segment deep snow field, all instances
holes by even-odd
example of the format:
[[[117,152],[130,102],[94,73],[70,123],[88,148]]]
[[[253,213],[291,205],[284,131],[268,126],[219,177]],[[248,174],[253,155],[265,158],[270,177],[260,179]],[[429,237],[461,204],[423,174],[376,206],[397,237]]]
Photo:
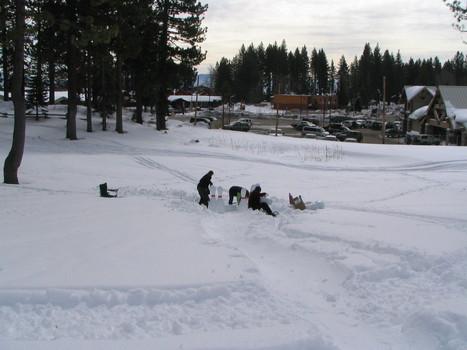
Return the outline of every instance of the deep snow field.
[[[78,141],[65,140],[65,120],[58,117],[37,121],[28,118],[26,149],[19,173],[20,185],[0,185],[0,349],[92,349],[327,350],[431,349],[467,350],[467,147],[352,144],[259,135],[195,127],[186,123],[170,121],[168,133],[157,132],[152,124],[138,125],[125,121],[123,135],[116,134],[111,119],[108,132],[101,132],[99,119],[95,117],[95,133],[85,133],[84,113],[78,116]],[[245,204],[228,206],[226,197],[212,201],[209,209],[198,206],[197,182],[209,169],[214,171],[213,183],[226,189],[233,185],[248,187],[259,182],[272,201],[272,208],[280,213],[276,218],[248,210]],[[13,118],[0,118],[0,158],[2,164],[11,146]],[[299,211],[289,208],[288,192],[310,202],[323,201],[324,209]],[[99,198],[98,184],[104,182],[120,189],[118,199]]]

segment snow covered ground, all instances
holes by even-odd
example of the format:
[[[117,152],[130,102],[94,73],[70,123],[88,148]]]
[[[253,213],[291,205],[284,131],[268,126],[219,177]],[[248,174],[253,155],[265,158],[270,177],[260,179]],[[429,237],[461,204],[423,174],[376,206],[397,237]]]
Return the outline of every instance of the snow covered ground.
[[[102,132],[96,117],[94,133],[85,133],[84,115],[78,116],[79,141],[65,140],[65,121],[59,117],[38,121],[28,120],[26,148],[17,186],[0,184],[0,349],[139,349],[284,350],[467,349],[467,149],[456,147],[351,144],[260,135],[202,128],[171,120],[168,133],[157,132],[153,126],[125,123],[126,133]],[[228,207],[226,197],[212,202],[208,210],[197,205],[196,183],[209,169],[214,171],[213,183],[226,189],[233,185],[247,186],[259,182],[272,200],[272,208],[280,213],[276,218],[248,210],[244,204]],[[13,118],[0,118],[0,158],[3,162],[10,148]],[[310,201],[323,200],[325,209],[297,211],[288,206],[288,192]],[[98,184],[104,182],[120,189],[118,199],[98,198]]]

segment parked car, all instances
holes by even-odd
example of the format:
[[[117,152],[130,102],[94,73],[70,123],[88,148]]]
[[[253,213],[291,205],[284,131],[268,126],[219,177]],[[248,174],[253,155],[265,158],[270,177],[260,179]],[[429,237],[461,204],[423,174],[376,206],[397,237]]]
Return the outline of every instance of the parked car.
[[[301,131],[302,131],[303,127],[307,126],[309,127],[316,126],[316,125],[308,121],[300,120],[302,121],[298,121],[291,123],[291,126],[295,128],[296,130]]]
[[[245,122],[237,121],[236,121],[224,126],[224,129],[228,130],[241,131],[249,131],[251,128],[249,124]]]
[[[329,132],[326,131],[322,128],[318,126],[304,126],[302,129],[302,135],[306,136],[311,134],[322,137],[329,135]]]
[[[334,134],[343,132],[347,132],[351,131],[351,129],[341,123],[331,123],[325,128],[329,133]]]
[[[363,138],[363,134],[359,131],[350,130],[349,128],[349,130],[341,132],[336,133],[334,134],[340,142],[341,141],[345,141],[348,139],[354,139],[358,142],[362,142]]]
[[[247,118],[241,118],[236,121],[240,122],[244,122],[247,123],[250,127],[251,128],[253,123],[252,120],[253,119]]]

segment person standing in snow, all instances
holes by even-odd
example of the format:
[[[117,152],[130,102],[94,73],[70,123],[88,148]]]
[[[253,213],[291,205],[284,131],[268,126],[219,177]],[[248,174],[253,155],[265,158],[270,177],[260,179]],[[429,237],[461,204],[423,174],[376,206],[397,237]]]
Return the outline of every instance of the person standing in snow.
[[[242,187],[238,186],[232,186],[229,190],[229,205],[232,205],[233,203],[233,198],[237,198],[237,204],[239,205],[242,197],[249,198],[249,191]]]
[[[197,189],[200,196],[200,199],[199,204],[208,207],[209,203],[209,196],[210,192],[209,187],[213,185],[211,181],[211,179],[214,173],[211,169],[210,171],[201,178],[197,186]]]
[[[264,210],[267,214],[272,216],[276,216],[276,214],[272,212],[271,208],[269,206],[264,200],[267,194],[268,193],[261,192],[261,188],[259,185],[255,185],[251,188],[255,187],[254,188],[251,192],[248,201],[248,208],[255,210]]]

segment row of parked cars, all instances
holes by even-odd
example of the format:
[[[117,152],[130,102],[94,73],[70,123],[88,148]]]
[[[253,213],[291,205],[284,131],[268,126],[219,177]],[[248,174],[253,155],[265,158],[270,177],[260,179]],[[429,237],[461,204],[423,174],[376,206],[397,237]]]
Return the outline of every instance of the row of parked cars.
[[[304,137],[311,138],[315,138],[319,139],[340,141],[355,142],[362,142],[363,136],[361,132],[353,130],[346,126],[342,123],[330,123],[327,127],[323,128],[311,122],[305,120],[301,120],[291,124],[295,129],[301,132]]]

